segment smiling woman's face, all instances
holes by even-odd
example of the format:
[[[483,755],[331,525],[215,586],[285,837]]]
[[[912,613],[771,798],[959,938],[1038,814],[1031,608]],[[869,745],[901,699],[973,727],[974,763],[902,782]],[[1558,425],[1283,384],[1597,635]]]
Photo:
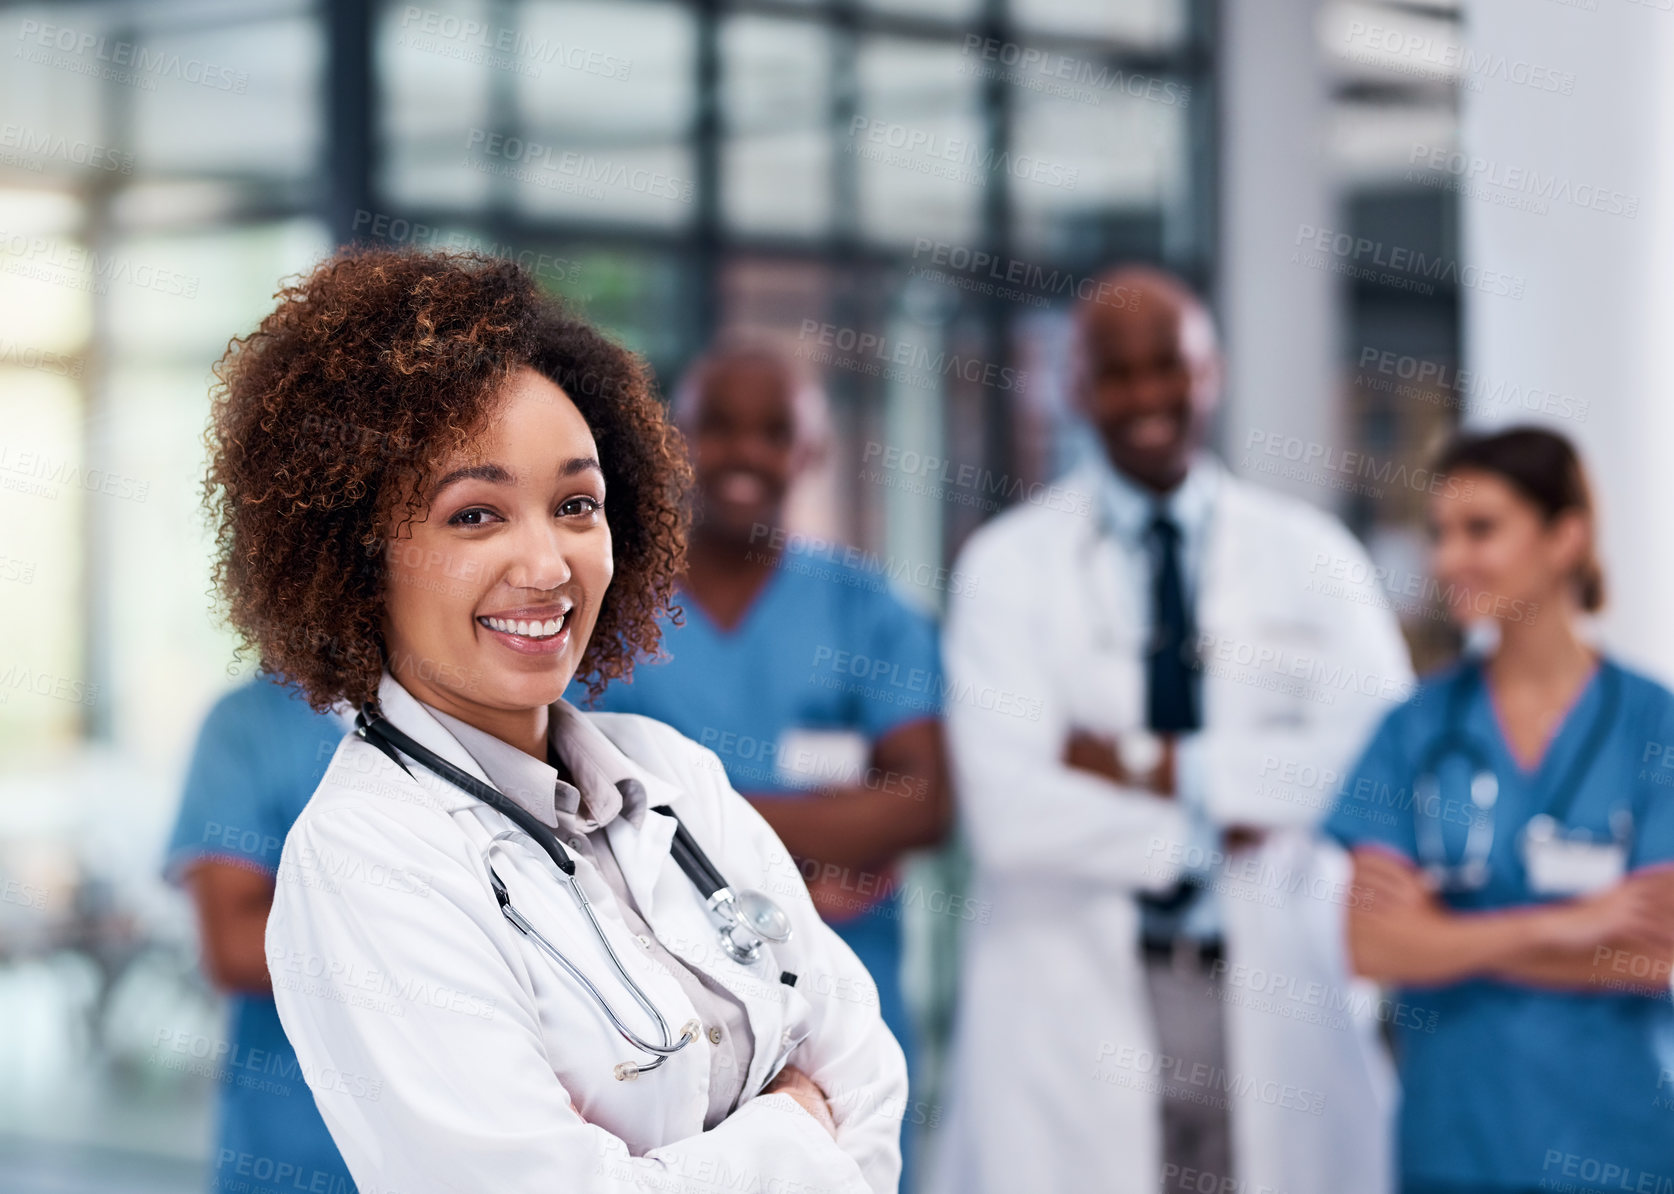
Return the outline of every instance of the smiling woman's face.
[[[1485,618],[1516,622],[1534,618],[1543,607],[1553,607],[1574,584],[1574,577],[1586,554],[1590,531],[1584,516],[1569,510],[1548,521],[1537,506],[1501,476],[1485,471],[1459,468],[1429,506],[1433,570],[1454,621],[1462,627]]]
[[[384,622],[391,672],[416,698],[474,724],[547,705],[560,698],[580,664],[613,574],[612,540],[602,507],[606,496],[594,438],[584,418],[559,386],[530,368],[521,368],[503,387],[485,428],[465,451],[437,462],[427,481],[428,512],[388,546]]]

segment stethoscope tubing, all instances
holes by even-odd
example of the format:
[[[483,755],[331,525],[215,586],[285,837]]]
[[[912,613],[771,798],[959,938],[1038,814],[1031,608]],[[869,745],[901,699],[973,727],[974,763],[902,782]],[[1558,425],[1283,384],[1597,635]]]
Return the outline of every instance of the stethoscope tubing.
[[[670,806],[660,805],[652,810],[673,817],[676,823],[671,849],[679,866],[707,896],[711,900],[729,887],[726,881]]]
[[[355,731],[412,775],[395,751],[403,752],[441,777],[508,817],[544,850],[558,868],[574,900],[584,914],[615,971],[636,1003],[656,1022],[662,1043],[649,1042],[629,1028],[596,985],[517,910],[491,862],[487,863],[494,893],[504,916],[592,997],[616,1030],[631,1046],[654,1056],[652,1061],[617,1065],[617,1077],[626,1081],[652,1070],[697,1038],[699,1027],[695,1021],[684,1026],[678,1039],[672,1037],[666,1020],[629,973],[609,941],[576,876],[576,864],[553,830],[498,790],[457,767],[395,727],[368,705],[362,708]],[[723,878],[669,805],[655,809],[675,818],[676,830],[671,850],[684,873],[713,900],[729,891]],[[492,838],[490,848],[510,833]]]
[[[1425,865],[1446,882],[1446,872],[1476,872],[1478,881],[1469,886],[1481,886],[1495,835],[1493,821],[1499,782],[1487,753],[1465,733],[1463,726],[1470,699],[1482,681],[1480,659],[1466,662],[1466,671],[1454,682],[1444,714],[1445,728],[1425,753],[1414,788],[1414,820],[1420,853],[1430,853],[1433,860]],[[1564,824],[1577,796],[1581,782],[1591,770],[1615,719],[1620,697],[1620,680],[1608,659],[1600,660],[1601,705],[1584,743],[1555,789],[1549,805],[1529,818],[1547,817],[1554,826]],[[1482,816],[1468,827],[1462,860],[1451,867],[1446,861],[1446,849],[1440,828],[1440,771],[1443,761],[1451,754],[1462,755],[1472,767],[1472,799]],[[1438,806],[1432,819],[1426,818],[1421,790],[1429,790]],[[1480,787],[1488,783],[1493,793],[1484,799]]]
[[[575,863],[552,829],[493,787],[482,782],[422,745],[367,706],[363,706],[356,722],[356,733],[379,749],[411,776],[411,769],[393,752],[397,750],[408,755],[445,780],[505,815],[533,838],[565,876],[574,877]]]
[[[507,897],[501,900],[501,909],[506,918],[592,997],[621,1036],[632,1046],[655,1056],[654,1061],[634,1065],[636,1072],[647,1072],[660,1066],[666,1058],[683,1048],[696,1036],[696,1024],[685,1025],[678,1040],[671,1036],[666,1020],[627,971],[602,929],[577,877],[565,876],[565,883],[576,903],[585,914],[614,969],[638,1005],[656,1022],[662,1044],[648,1041],[629,1028],[596,985],[517,910]],[[489,863],[498,899],[505,886]],[[489,846],[515,834],[507,831],[494,839]]]

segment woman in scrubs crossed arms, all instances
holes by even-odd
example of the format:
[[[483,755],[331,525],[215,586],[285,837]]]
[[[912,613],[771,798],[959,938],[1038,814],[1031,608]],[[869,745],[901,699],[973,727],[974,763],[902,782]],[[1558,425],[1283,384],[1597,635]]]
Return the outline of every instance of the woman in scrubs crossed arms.
[[[1429,677],[1412,700],[1389,715],[1347,780],[1325,829],[1352,851],[1357,897],[1349,917],[1349,945],[1355,970],[1393,988],[1426,1014],[1404,1017],[1394,1036],[1403,1088],[1399,1153],[1404,1194],[1480,1191],[1667,1189],[1674,1180],[1674,1010],[1669,1000],[1674,927],[1674,768],[1657,765],[1674,751],[1674,694],[1598,652],[1581,634],[1580,619],[1603,604],[1588,486],[1572,446],[1553,432],[1524,428],[1456,440],[1436,466],[1443,483],[1431,509],[1435,581],[1453,619],[1463,627],[1492,620],[1498,646]]]

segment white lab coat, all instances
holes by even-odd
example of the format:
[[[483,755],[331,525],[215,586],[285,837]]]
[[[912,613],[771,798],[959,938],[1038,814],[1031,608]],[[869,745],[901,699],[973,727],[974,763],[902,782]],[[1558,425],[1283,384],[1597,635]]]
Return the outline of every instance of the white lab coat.
[[[730,786],[716,756],[663,724],[631,714],[587,714],[604,750],[618,749],[655,805],[671,804],[729,882],[766,891],[788,910],[793,938],[746,967],[724,955],[698,893],[670,855],[674,820],[648,810],[639,829],[620,815],[605,828],[628,888],[660,941],[742,998],[756,1045],[740,1107],[712,1130],[704,1131],[712,1045],[703,1035],[654,1071],[625,1082],[613,1076],[617,1062],[648,1059],[622,1041],[592,1000],[501,915],[482,853],[513,822],[414,763],[411,778],[371,744],[349,735],[286,841],[266,939],[276,1003],[325,1121],[361,1191],[577,1192],[748,1189],[879,1192],[896,1189],[906,1080],[903,1053],[881,1020],[875,987],[859,960],[818,917],[794,864],[769,826]],[[596,983],[631,1027],[651,1041],[659,1034],[622,985],[550,861],[526,836],[496,846],[493,859],[516,907]],[[577,857],[578,874],[614,949],[677,1034],[696,1013],[681,987],[632,935],[593,864]],[[386,672],[379,692],[383,714],[410,736],[485,782],[488,777],[437,719]],[[827,1094],[839,1130],[836,1141],[786,1094],[755,1096],[785,1049]]]
[[[1186,860],[1186,827],[1178,804],[1061,765],[1061,752],[1072,727],[1114,734],[1144,726],[1146,609],[1134,609],[1120,570],[1142,567],[1104,529],[1092,466],[1082,466],[1041,504],[1018,506],[974,534],[958,561],[962,594],[951,601],[945,643],[951,753],[980,916],[967,926],[947,1121],[934,1164],[932,1190],[953,1194],[1038,1192],[1154,1194],[1162,1171],[1156,1040],[1138,939],[1137,892],[1168,890]],[[1190,1178],[1200,1188],[1251,1194],[1381,1194],[1390,1187],[1393,1077],[1376,1036],[1377,992],[1347,975],[1342,931],[1348,859],[1310,834],[1334,796],[1329,775],[1350,763],[1375,722],[1411,690],[1408,653],[1358,544],[1338,522],[1301,503],[1223,475],[1203,549],[1196,616],[1207,660],[1197,760],[1213,821],[1270,828],[1254,859],[1223,868],[1218,886],[1227,954],[1227,1074],[1194,1078],[1206,1097],[1228,1100],[1235,1174]]]

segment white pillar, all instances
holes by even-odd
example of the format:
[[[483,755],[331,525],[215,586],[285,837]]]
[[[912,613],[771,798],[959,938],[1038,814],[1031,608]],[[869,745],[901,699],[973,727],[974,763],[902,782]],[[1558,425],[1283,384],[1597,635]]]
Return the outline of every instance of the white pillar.
[[[1299,227],[1336,228],[1336,207],[1326,148],[1331,103],[1326,59],[1319,47],[1318,0],[1240,0],[1220,5],[1221,219],[1217,306],[1221,320],[1228,370],[1220,446],[1235,472],[1253,432],[1296,437],[1307,444],[1340,449],[1344,432],[1337,368],[1340,300],[1336,275],[1292,262]],[[1306,500],[1330,508],[1336,491],[1257,472],[1259,483],[1287,488]]]
[[[1461,147],[1475,173],[1460,178],[1463,255],[1466,265],[1513,275],[1524,282],[1521,299],[1468,285],[1462,289],[1470,422],[1479,426],[1539,421],[1575,438],[1589,467],[1601,512],[1608,604],[1602,623],[1605,642],[1663,678],[1674,680],[1674,552],[1668,544],[1674,511],[1674,385],[1669,358],[1674,339],[1674,19],[1674,0],[1597,0],[1593,10],[1546,0],[1469,0],[1466,15],[1468,57],[1463,65]],[[1521,210],[1517,204],[1542,204],[1546,210]]]

